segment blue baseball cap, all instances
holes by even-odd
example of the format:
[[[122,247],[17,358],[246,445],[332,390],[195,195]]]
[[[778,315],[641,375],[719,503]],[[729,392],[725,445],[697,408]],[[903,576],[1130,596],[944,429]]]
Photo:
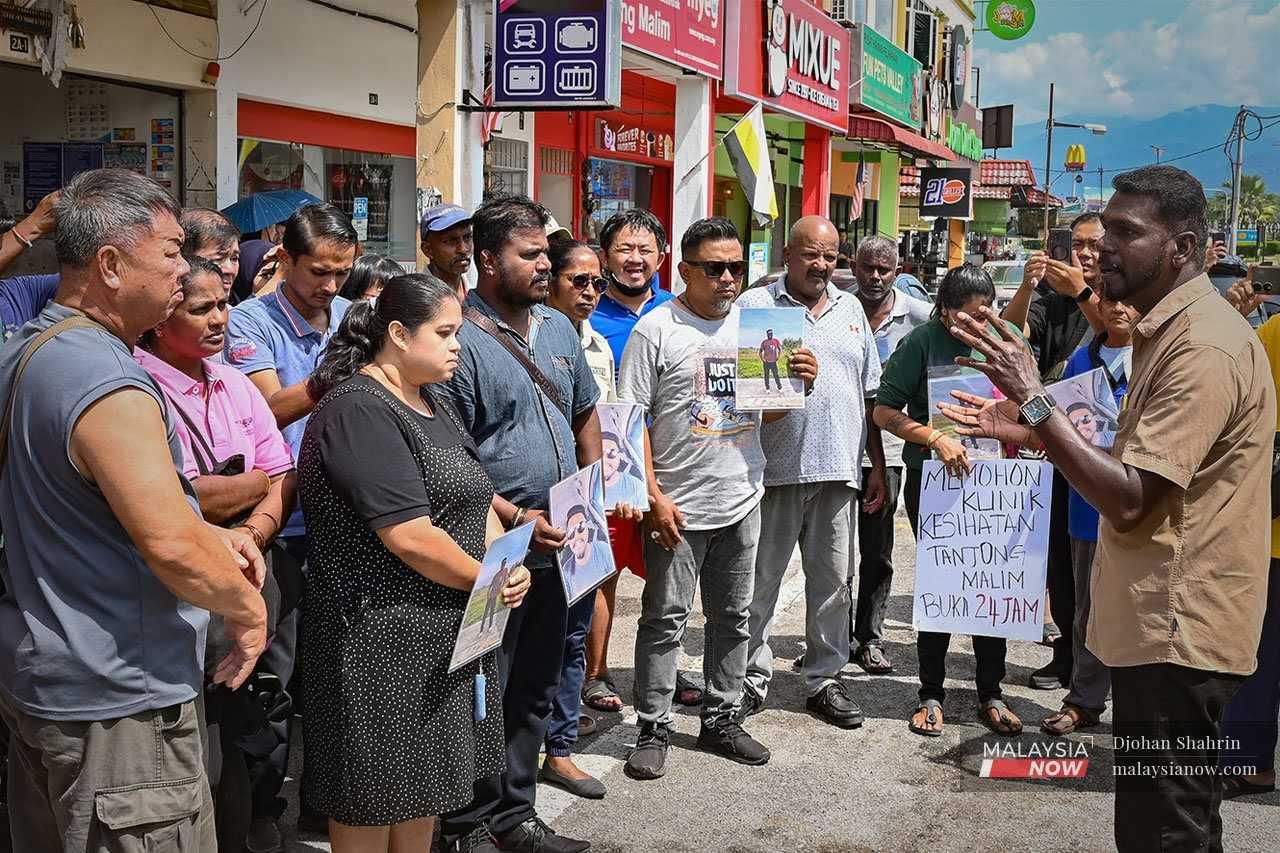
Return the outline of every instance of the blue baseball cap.
[[[437,233],[471,221],[471,214],[459,205],[446,204],[433,207],[424,212],[420,224],[420,229],[422,233],[430,232]]]

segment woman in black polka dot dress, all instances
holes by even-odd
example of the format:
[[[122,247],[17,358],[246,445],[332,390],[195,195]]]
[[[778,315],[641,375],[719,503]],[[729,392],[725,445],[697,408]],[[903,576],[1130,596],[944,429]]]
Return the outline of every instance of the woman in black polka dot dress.
[[[503,770],[504,740],[499,680],[492,652],[452,674],[446,672],[464,608],[488,542],[503,532],[489,505],[494,491],[455,412],[425,385],[448,379],[456,365],[461,309],[452,289],[430,276],[408,275],[392,279],[376,302],[354,305],[311,381],[311,394],[322,398],[310,418],[299,456],[300,491],[308,529],[308,586],[303,619],[305,712],[303,800],[329,819],[333,850],[426,849],[434,816],[469,804],[475,780]],[[518,606],[529,584],[528,570],[517,566],[504,590],[504,601]]]

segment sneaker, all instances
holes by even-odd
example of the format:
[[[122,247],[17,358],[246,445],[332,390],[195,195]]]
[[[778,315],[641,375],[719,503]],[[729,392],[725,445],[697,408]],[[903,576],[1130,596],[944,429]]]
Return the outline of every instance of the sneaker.
[[[860,727],[864,720],[862,710],[849,696],[843,684],[833,683],[823,688],[817,693],[807,699],[806,706],[810,713],[835,726],[850,729]]]
[[[698,747],[705,751],[720,755],[736,762],[749,765],[762,765],[768,762],[771,756],[770,751],[746,733],[739,723],[729,720],[717,723],[704,720],[697,741]]]
[[[446,849],[458,853],[499,853],[499,848],[495,839],[486,825],[480,824],[475,829]]]
[[[1063,675],[1052,662],[1031,673],[1029,684],[1033,689],[1044,690],[1065,689],[1069,687],[1070,679],[1070,674]]]
[[[737,717],[739,721],[743,721],[752,716],[762,711],[765,705],[765,700],[757,693],[752,689],[744,687]]]
[[[270,818],[257,818],[251,822],[248,833],[245,839],[245,849],[250,853],[280,853],[283,849],[284,843],[282,835],[275,820]]]
[[[666,724],[646,722],[642,725],[637,744],[624,764],[624,772],[631,778],[639,780],[650,780],[660,778],[665,774],[665,762],[670,745],[671,728]]]
[[[519,853],[582,853],[590,849],[591,843],[558,835],[543,821],[536,816],[526,820],[511,830],[496,837],[498,850]]]

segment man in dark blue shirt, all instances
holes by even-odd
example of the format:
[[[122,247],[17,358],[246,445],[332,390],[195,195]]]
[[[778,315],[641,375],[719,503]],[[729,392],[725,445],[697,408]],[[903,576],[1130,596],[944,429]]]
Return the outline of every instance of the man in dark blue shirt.
[[[576,331],[565,316],[540,304],[548,295],[550,280],[545,209],[525,198],[505,198],[486,202],[472,217],[478,281],[466,302],[467,319],[460,332],[459,365],[452,379],[440,387],[454,403],[477,447],[479,459],[495,488],[494,510],[507,529],[535,520],[533,549],[525,561],[536,580],[522,607],[512,611],[498,662],[505,682],[504,707],[488,713],[503,713],[506,721],[506,773],[477,781],[472,805],[441,818],[446,843],[459,842],[462,850],[514,850],[526,853],[582,853],[590,844],[556,835],[536,814],[535,804],[538,757],[560,676],[567,631],[567,606],[552,555],[564,544],[565,535],[548,522],[549,490],[554,484],[601,457],[600,423],[594,409],[599,393]],[[546,379],[546,391],[511,350],[520,351]]]
[[[0,280],[0,331],[5,341],[22,326],[34,319],[53,298],[57,291],[60,279],[58,273],[49,275],[26,275]]]

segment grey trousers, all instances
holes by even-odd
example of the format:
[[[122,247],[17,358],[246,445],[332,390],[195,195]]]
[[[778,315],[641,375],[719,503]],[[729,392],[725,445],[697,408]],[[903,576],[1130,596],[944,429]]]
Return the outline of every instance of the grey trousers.
[[[30,716],[15,708],[0,692],[0,718],[9,730],[8,802],[13,850],[73,853],[118,853],[122,851],[164,851],[168,853],[217,853],[213,806],[204,764],[201,729],[195,701],[102,722],[49,721]]]
[[[1086,646],[1086,632],[1091,606],[1089,586],[1092,566],[1096,550],[1096,542],[1071,538],[1071,548],[1075,583],[1074,660],[1070,688],[1063,701],[1081,708],[1099,713],[1105,710],[1107,697],[1111,687],[1110,669],[1098,659]]]
[[[806,599],[806,646],[802,672],[808,696],[833,683],[849,659],[849,622],[851,605],[848,580],[857,506],[858,491],[843,481],[767,487],[761,506],[761,528],[769,534],[761,539],[755,566],[755,591],[750,610],[750,639],[746,686],[762,698],[766,696],[772,673],[773,653],[768,642],[783,577],[798,541],[800,547]]]
[[[761,527],[759,506],[737,523],[713,530],[683,530],[683,541],[670,553],[648,537],[645,542],[646,578],[636,639],[636,709],[641,723],[670,723],[681,643],[697,589],[700,585],[706,622],[703,666],[705,685],[702,714],[703,723],[720,723],[733,716],[740,701],[748,651],[748,610],[753,594],[756,550]]]

